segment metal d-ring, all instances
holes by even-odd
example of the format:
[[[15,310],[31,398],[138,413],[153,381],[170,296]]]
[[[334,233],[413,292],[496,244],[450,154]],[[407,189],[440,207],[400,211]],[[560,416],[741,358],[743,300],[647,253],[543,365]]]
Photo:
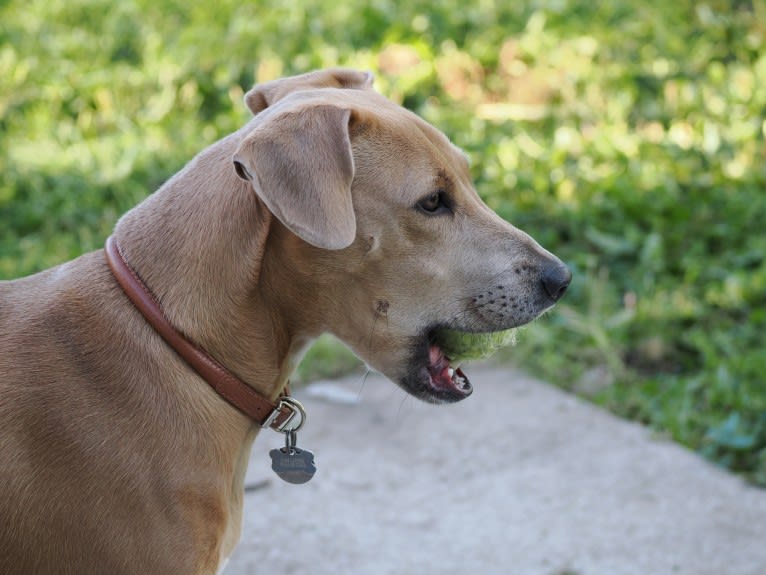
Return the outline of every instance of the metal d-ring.
[[[299,400],[289,396],[284,396],[280,398],[277,410],[280,410],[286,407],[292,411],[291,416],[279,426],[278,431],[286,433],[294,433],[301,429],[305,423],[307,418],[306,410]]]

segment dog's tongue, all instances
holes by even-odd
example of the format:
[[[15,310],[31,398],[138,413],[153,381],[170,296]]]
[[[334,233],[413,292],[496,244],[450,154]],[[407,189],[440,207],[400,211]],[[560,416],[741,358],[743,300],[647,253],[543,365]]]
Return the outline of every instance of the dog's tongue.
[[[431,345],[429,349],[429,362],[428,371],[431,378],[431,382],[434,387],[439,389],[443,389],[468,396],[472,391],[472,387],[468,379],[460,369],[453,369],[441,348],[436,345]]]
[[[450,372],[450,365],[448,360],[439,347],[434,345],[429,348],[429,372],[434,382],[440,387],[451,387],[452,374]]]

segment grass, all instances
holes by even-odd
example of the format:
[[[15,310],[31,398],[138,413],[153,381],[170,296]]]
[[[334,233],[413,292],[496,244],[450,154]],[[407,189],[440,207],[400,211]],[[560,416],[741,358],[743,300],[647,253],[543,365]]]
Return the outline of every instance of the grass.
[[[766,4],[762,1],[661,2],[654,0],[596,3],[583,0],[441,2],[377,0],[352,4],[315,0],[283,7],[226,0],[213,4],[198,1],[10,0],[0,6],[0,278],[25,275],[101,246],[118,216],[153,190],[207,144],[240,126],[247,116],[241,97],[255,82],[325,66],[346,65],[374,70],[379,90],[436,124],[470,155],[476,187],[490,206],[564,258],[576,274],[569,295],[555,311],[521,333],[512,360],[563,387],[581,393],[622,415],[638,419],[760,485],[766,485],[766,351],[762,342],[766,327],[766,121]],[[303,373],[334,373],[356,363],[324,339],[309,355]]]

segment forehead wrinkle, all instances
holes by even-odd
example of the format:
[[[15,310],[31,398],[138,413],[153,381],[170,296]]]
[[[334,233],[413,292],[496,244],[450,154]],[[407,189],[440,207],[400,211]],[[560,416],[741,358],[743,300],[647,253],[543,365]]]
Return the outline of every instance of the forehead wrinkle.
[[[467,171],[470,166],[470,160],[467,154],[461,148],[454,144],[448,136],[440,130],[419,117],[416,117],[418,121],[418,126],[423,134],[435,148],[439,150],[442,156],[448,156],[449,161],[448,165],[452,165],[457,159]]]
[[[445,166],[453,172],[461,179],[460,166],[465,174],[470,173],[470,165],[468,157],[463,150],[452,143],[446,135],[423,120],[417,117],[419,131],[429,143],[429,147],[435,154],[441,166]]]
[[[368,117],[375,127],[374,139],[398,144],[399,153],[385,159],[399,163],[400,169],[396,171],[402,178],[400,184],[395,188],[401,201],[410,202],[414,193],[423,193],[423,186],[438,185],[440,178],[453,189],[465,185],[472,186],[467,159],[463,151],[450,142],[449,138],[439,130],[412,112],[381,98],[377,98],[357,105],[356,109]],[[374,169],[374,178],[389,179],[393,174],[383,172],[381,163],[378,169]],[[377,146],[372,146],[366,156],[372,161]],[[380,162],[370,161],[373,166]],[[406,163],[402,166],[402,157]]]
[[[435,185],[437,187],[442,187],[449,191],[454,187],[454,183],[452,179],[444,168],[439,168],[434,179]]]

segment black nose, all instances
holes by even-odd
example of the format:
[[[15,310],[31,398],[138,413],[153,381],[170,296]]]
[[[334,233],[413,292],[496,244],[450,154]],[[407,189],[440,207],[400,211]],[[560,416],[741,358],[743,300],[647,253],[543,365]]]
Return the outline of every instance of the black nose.
[[[572,275],[569,269],[563,263],[556,263],[543,268],[541,280],[546,292],[555,301],[559,300],[565,293],[572,279]]]

